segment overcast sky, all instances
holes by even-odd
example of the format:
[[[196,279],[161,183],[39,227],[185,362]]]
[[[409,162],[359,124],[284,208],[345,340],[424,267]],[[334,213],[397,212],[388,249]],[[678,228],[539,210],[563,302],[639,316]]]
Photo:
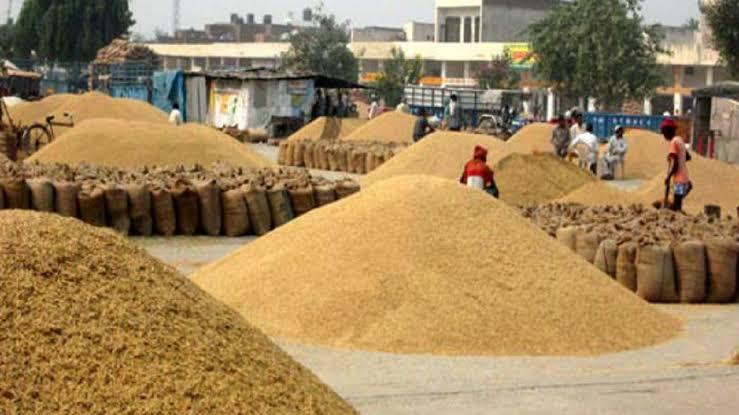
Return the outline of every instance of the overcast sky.
[[[185,28],[202,28],[204,24],[219,21],[227,21],[231,12],[243,15],[254,12],[259,22],[264,14],[272,14],[276,22],[283,22],[291,11],[298,17],[305,6],[317,4],[314,0],[181,0],[182,6],[181,26]],[[324,0],[327,10],[344,19],[348,19],[356,26],[390,26],[397,27],[411,20],[432,22],[434,0]],[[133,30],[150,36],[157,27],[168,32],[171,28],[173,0],[130,0],[137,24]],[[697,4],[699,0],[644,0],[644,11],[649,21],[670,25],[680,25],[690,17],[697,17],[699,13]],[[0,0],[0,12],[5,13],[9,0]],[[20,8],[21,0],[14,0],[15,14]]]

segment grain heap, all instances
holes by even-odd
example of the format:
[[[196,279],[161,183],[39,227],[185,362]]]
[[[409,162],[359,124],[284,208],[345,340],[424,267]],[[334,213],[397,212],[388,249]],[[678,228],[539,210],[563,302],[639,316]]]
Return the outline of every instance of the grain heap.
[[[626,205],[643,202],[637,194],[620,190],[602,181],[597,181],[585,185],[557,200],[557,202],[564,203],[568,203],[581,204],[589,206],[620,205]]]
[[[0,344],[0,413],[233,413],[350,414],[355,412],[316,378],[235,313],[203,292],[171,268],[153,259],[143,250],[110,232],[89,227],[77,221],[40,213],[12,211],[0,213]]]
[[[535,123],[526,126],[510,138],[507,142],[510,151],[513,152],[527,154],[534,152],[552,152],[552,146],[550,142],[551,137],[554,126],[550,124],[542,123]]]
[[[530,155],[512,154],[497,163],[494,170],[497,184],[501,193],[502,200],[511,205],[519,205],[540,204],[554,200],[595,181],[594,177],[573,164],[564,161],[552,154],[546,153],[539,153]]]
[[[344,138],[344,140],[355,141],[396,142],[406,143],[410,144],[413,143],[413,130],[418,117],[400,112],[394,111],[385,113],[369,121]]]
[[[230,137],[216,130],[197,124],[190,124],[180,127],[164,124],[114,119],[93,119],[81,123],[68,133],[48,145],[27,160],[46,163],[55,162],[76,165],[84,162],[99,165],[128,168],[159,165],[194,164],[208,165],[215,162],[222,162],[240,167],[259,168],[271,166],[270,162]]]
[[[507,155],[505,142],[493,137],[474,134],[445,132],[437,132],[425,138],[407,149],[364,178],[362,182],[363,186],[368,186],[383,180],[400,175],[421,174],[456,180],[461,176],[465,163],[471,159],[475,146],[481,145],[489,150],[488,163],[491,167],[500,159]]]
[[[293,134],[287,139],[290,141],[303,140],[332,139],[345,138],[366,123],[366,120],[354,118],[319,117]]]
[[[26,102],[13,107],[9,108],[9,112],[15,124],[27,125],[37,121],[42,122],[46,116],[54,113],[60,108],[64,107],[67,103],[79,97],[77,95],[69,94],[55,94],[44,98],[40,101]]]
[[[642,347],[663,341],[678,333],[680,322],[652,308],[612,282],[529,223],[516,212],[482,192],[468,189],[448,180],[425,176],[404,176],[383,181],[343,201],[314,212],[249,245],[224,260],[201,269],[193,278],[201,287],[245,315],[269,335],[292,341],[400,353],[430,353],[456,355],[590,355]]]
[[[659,174],[666,174],[667,168],[667,161],[668,143],[662,136],[656,133],[639,129],[627,130],[626,139],[629,145],[629,150],[627,154],[625,163],[627,179],[650,179]]]

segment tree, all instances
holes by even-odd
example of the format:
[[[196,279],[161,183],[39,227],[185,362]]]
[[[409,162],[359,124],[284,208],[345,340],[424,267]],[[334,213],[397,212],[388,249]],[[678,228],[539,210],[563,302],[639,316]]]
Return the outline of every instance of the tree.
[[[0,26],[0,59],[5,58],[10,58],[14,57],[13,47],[14,33],[14,28],[12,22],[8,22],[7,24]]]
[[[717,0],[712,3],[706,2],[702,10],[705,15],[712,32],[712,39],[713,47],[718,50],[723,61],[726,65],[733,78],[739,78],[739,0]]]
[[[658,54],[667,52],[660,45],[665,36],[658,25],[645,25],[641,14],[641,0],[578,0],[562,3],[552,14],[528,28],[535,57],[534,72],[537,77],[548,83],[558,91],[581,97],[594,97],[607,108],[620,107],[622,102],[653,95],[657,87],[663,84],[663,75],[657,61]]]
[[[348,22],[338,23],[335,16],[324,13],[322,6],[318,6],[313,12],[312,19],[312,26],[292,34],[290,38],[291,45],[289,51],[282,56],[283,66],[288,69],[300,72],[308,72],[342,79],[354,82],[358,79],[358,63],[356,58],[348,47],[350,41],[348,27]]]
[[[518,88],[521,78],[520,74],[512,68],[512,59],[508,56],[495,57],[482,68],[477,73],[480,89],[513,89]]]
[[[402,49],[396,48],[391,48],[391,58],[385,62],[383,71],[379,75],[377,79],[371,84],[377,91],[378,95],[384,99],[386,105],[391,106],[395,106],[399,104],[403,96],[405,84],[414,84],[418,82],[422,75],[423,62],[418,56],[412,59],[407,59]]]
[[[14,48],[18,56],[29,57],[34,50],[38,57],[58,61],[87,61],[93,59],[99,49],[108,44],[114,39],[128,33],[129,28],[135,24],[127,0],[26,0],[23,5],[16,24]]]
[[[693,30],[699,30],[700,26],[700,22],[696,19],[692,17],[691,16],[682,26],[683,28]]]

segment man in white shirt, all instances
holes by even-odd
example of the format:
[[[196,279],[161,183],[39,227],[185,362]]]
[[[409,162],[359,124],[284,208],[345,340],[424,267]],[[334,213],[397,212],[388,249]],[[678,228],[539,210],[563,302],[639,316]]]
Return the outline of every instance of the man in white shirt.
[[[396,111],[401,113],[410,114],[410,108],[407,104],[405,100],[402,100],[396,108]]]
[[[573,112],[572,117],[573,123],[570,129],[570,136],[574,139],[583,134],[587,132],[583,123],[583,115],[578,112]]]
[[[169,122],[175,126],[179,126],[183,124],[183,117],[181,112],[177,103],[173,103],[173,108],[170,114],[169,118]]]
[[[587,124],[586,131],[578,136],[571,142],[570,147],[571,150],[579,146],[585,149],[584,153],[577,152],[586,159],[585,160],[587,167],[593,174],[597,174],[597,166],[599,146],[597,137],[593,133],[594,128],[592,124]]]
[[[371,120],[375,118],[380,115],[380,110],[378,102],[375,100],[373,100],[370,106],[368,114],[368,118]]]
[[[625,177],[625,157],[629,147],[624,135],[624,128],[620,126],[616,126],[614,131],[614,135],[609,140],[606,153],[603,159],[601,173],[602,179],[611,180],[616,178],[616,167],[620,167],[621,178]]]

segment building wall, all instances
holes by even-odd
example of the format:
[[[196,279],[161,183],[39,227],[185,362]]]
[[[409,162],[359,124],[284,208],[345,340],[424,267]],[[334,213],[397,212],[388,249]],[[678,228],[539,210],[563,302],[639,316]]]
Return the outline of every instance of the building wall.
[[[366,28],[352,28],[350,34],[350,38],[352,42],[385,42],[402,41],[406,40],[406,32],[402,29],[372,27],[368,27]]]
[[[404,25],[403,28],[407,41],[411,42],[434,41],[435,39],[435,25],[431,23],[425,23],[411,22]]]
[[[559,3],[555,0],[485,0],[482,13],[482,42],[498,42],[521,41],[526,40],[524,33],[529,25],[547,16],[552,9]]]
[[[480,18],[480,7],[445,7],[436,9],[437,29],[436,36],[437,42],[451,42],[464,43],[464,38],[462,30],[466,18],[470,18],[474,27],[475,18]],[[460,18],[460,28],[453,30],[453,33],[449,33],[450,18]],[[479,38],[476,35],[472,38]]]

